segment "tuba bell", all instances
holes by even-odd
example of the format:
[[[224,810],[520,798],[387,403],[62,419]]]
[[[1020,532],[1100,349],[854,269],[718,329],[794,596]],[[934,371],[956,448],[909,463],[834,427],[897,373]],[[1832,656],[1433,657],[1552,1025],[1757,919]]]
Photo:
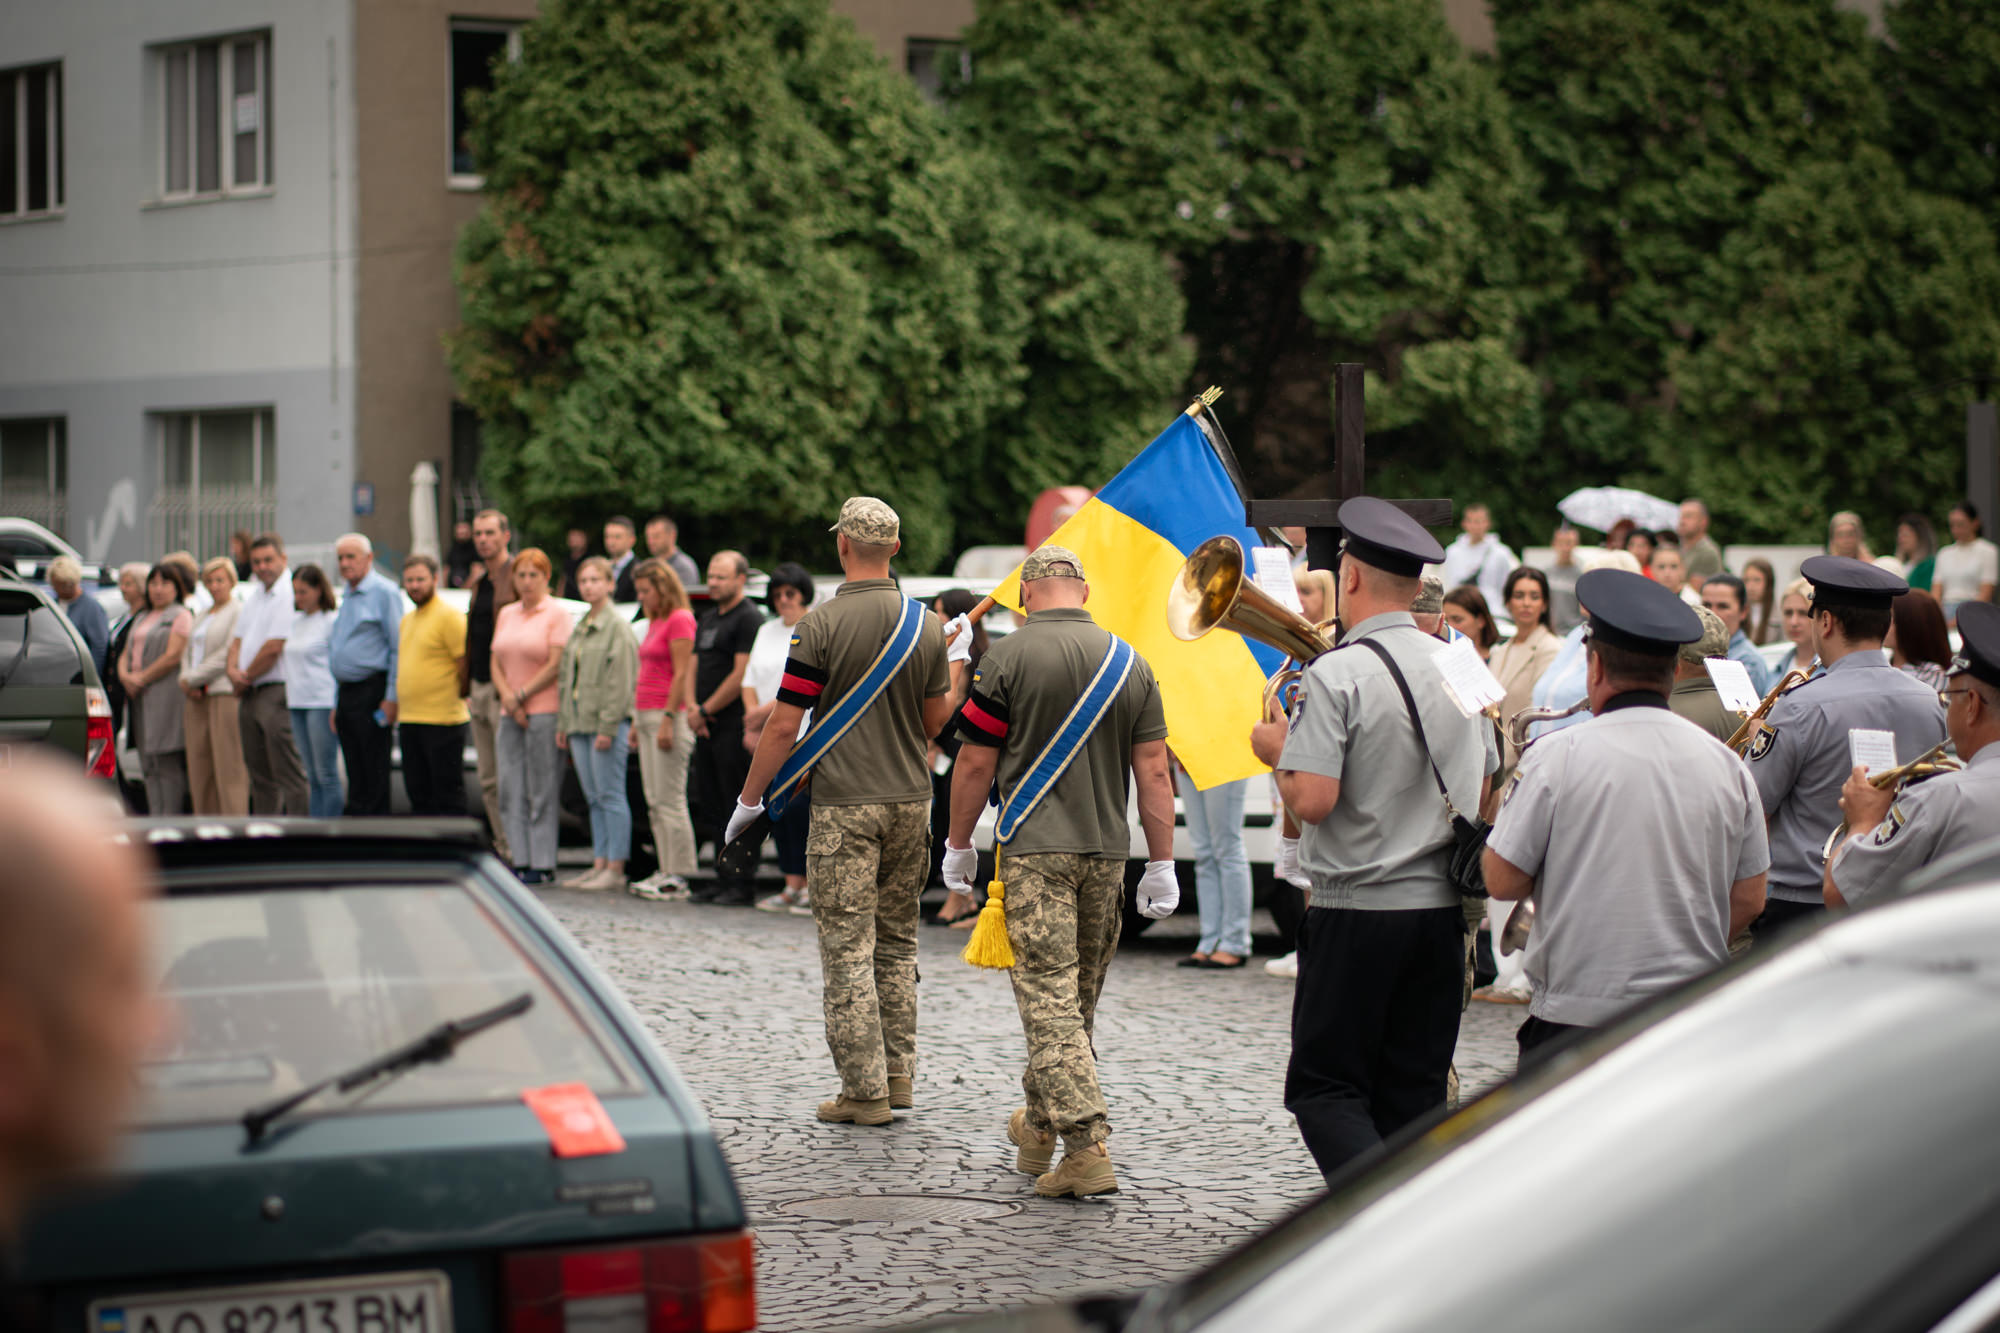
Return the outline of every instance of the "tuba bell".
[[[1186,560],[1168,597],[1167,618],[1170,630],[1181,640],[1193,641],[1219,626],[1274,648],[1302,664],[1336,647],[1334,634],[1279,603],[1247,576],[1245,553],[1236,538],[1221,534],[1202,543]],[[1299,668],[1289,668],[1274,675],[1264,690],[1264,717],[1274,720],[1283,716],[1303,674]]]

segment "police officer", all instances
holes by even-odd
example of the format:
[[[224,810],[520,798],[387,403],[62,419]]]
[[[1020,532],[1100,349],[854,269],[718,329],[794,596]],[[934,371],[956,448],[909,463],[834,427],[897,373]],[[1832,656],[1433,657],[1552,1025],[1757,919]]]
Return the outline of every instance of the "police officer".
[[[1336,580],[1342,645],[1312,661],[1290,723],[1259,723],[1251,738],[1258,757],[1274,767],[1281,796],[1304,825],[1299,858],[1313,885],[1300,941],[1285,1099],[1319,1168],[1326,1175],[1444,1102],[1461,1012],[1465,921],[1459,894],[1447,877],[1453,830],[1432,769],[1433,760],[1457,811],[1476,813],[1500,757],[1485,718],[1465,718],[1449,697],[1433,659],[1440,643],[1419,630],[1409,612],[1424,564],[1440,562],[1442,549],[1420,525],[1384,500],[1362,497],[1343,503],[1338,516],[1346,537]],[[1394,675],[1369,642],[1386,652],[1407,684],[1428,742],[1428,758]]]
[[[1715,737],[1669,708],[1679,647],[1702,640],[1705,626],[1697,613],[1663,585],[1627,571],[1597,570],[1579,576],[1576,595],[1589,609],[1587,678],[1592,720],[1542,738],[1524,751],[1518,777],[1494,824],[1483,862],[1490,896],[1503,902],[1536,895],[1536,914],[1525,957],[1532,998],[1517,1040],[1524,1063],[1531,1050],[1572,1030],[1603,1025],[1628,1006],[1727,962],[1729,940],[1762,912],[1770,857],[1761,800],[1745,766]]]
[[[1778,699],[1751,740],[1747,758],[1767,816],[1772,859],[1766,908],[1751,929],[1759,945],[1794,923],[1822,914],[1822,853],[1827,836],[1840,824],[1839,795],[1852,766],[1849,732],[1856,730],[1890,730],[1898,759],[1914,758],[1946,739],[1944,712],[1936,692],[1890,666],[1882,652],[1893,598],[1909,590],[1903,579],[1874,565],[1845,557],[1819,556],[1804,561],[1800,572],[1812,585],[1811,615],[1818,655],[1827,670]]]
[[[887,683],[812,769],[806,876],[822,957],[826,1038],[842,1083],[839,1095],[816,1108],[821,1121],[888,1125],[892,1108],[914,1105],[917,931],[920,893],[928,875],[930,782],[926,746],[951,716],[945,646],[938,618],[924,610],[916,644]],[[834,529],[845,580],[830,603],[810,611],[796,624],[778,698],[724,837],[731,842],[763,812],[762,798],[798,734],[806,710],[836,711],[890,642],[907,603],[890,574],[890,560],[900,548],[898,515],[888,504],[871,496],[846,500]]]
[[[1032,773],[1052,743],[1067,753],[1058,733],[1077,712],[1099,720],[1073,758],[1010,835],[1000,853],[1006,930],[1015,961],[1011,976],[1029,1053],[1022,1081],[1027,1104],[1013,1113],[1008,1126],[1018,1169],[1036,1176],[1035,1193],[1049,1197],[1113,1193],[1118,1187],[1104,1140],[1110,1133],[1108,1110],[1098,1083],[1092,1043],[1095,1009],[1122,925],[1125,863],[1128,852],[1127,774],[1134,775],[1149,860],[1139,887],[1140,911],[1152,918],[1169,916],[1179,900],[1172,857],[1174,806],[1162,702],[1152,672],[1136,652],[1116,693],[1108,679],[1101,697],[1090,692],[1113,641],[1084,608],[1090,591],[1078,556],[1061,546],[1042,546],[1024,561],[1019,575],[1026,623],[994,644],[981,660],[956,726],[964,740],[954,776],[943,874],[953,892],[970,893],[977,862],[970,838],[997,776],[1003,819],[1011,801],[1036,793]],[[1050,1169],[1057,1134],[1066,1148],[1060,1165]]]
[[[1968,767],[1915,784],[1901,794],[1871,787],[1860,768],[1852,770],[1842,790],[1840,805],[1848,818],[1849,833],[1830,861],[1823,886],[1828,906],[1858,906],[1891,895],[1904,878],[1929,862],[2000,833],[2000,605],[1970,602],[1959,607],[1958,622],[1962,646],[1951,662],[1944,695],[1947,701],[1946,722],[1955,751]]]

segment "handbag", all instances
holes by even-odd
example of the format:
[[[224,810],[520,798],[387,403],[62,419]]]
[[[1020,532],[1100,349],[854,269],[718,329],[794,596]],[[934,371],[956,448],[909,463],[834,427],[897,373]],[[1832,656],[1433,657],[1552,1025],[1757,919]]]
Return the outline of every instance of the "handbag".
[[[1492,827],[1476,815],[1469,819],[1456,809],[1432,755],[1416,704],[1403,674],[1388,651],[1378,643],[1365,638],[1356,641],[1375,653],[1385,665],[1398,686],[1420,745],[1423,749],[1449,817],[1452,840],[1446,878],[1463,897],[1478,899],[1489,897],[1483,878],[1482,857]]]

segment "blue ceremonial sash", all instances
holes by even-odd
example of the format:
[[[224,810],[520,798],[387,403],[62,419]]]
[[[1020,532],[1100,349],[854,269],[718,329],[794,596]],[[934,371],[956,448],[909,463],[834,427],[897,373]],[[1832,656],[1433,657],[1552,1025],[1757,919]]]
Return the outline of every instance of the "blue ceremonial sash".
[[[925,610],[923,603],[906,597],[899,623],[860,680],[829,709],[819,711],[806,735],[799,739],[776,774],[764,798],[769,819],[779,819],[799,791],[811,768],[864,714],[911,656],[920,638]]]
[[[1081,697],[1030,766],[1026,774],[1002,803],[996,826],[996,840],[1003,845],[1010,840],[1060,778],[1115,704],[1129,675],[1136,653],[1130,645],[1113,634],[1104,656]]]

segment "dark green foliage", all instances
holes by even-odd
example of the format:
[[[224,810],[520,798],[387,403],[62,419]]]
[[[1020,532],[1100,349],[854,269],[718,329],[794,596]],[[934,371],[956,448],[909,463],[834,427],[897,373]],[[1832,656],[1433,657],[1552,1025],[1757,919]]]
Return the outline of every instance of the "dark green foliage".
[[[1889,41],[1880,48],[1881,76],[1889,97],[1891,124],[1889,148],[1916,187],[1962,200],[1979,210],[1990,222],[2000,215],[2000,62],[2000,5],[1993,0],[1900,0],[1884,8]]]
[[[464,323],[449,348],[462,393],[486,421],[485,481],[530,524],[556,524],[613,509],[671,507],[712,543],[824,561],[830,517],[845,494],[878,493],[904,514],[905,568],[926,571],[972,540],[1014,540],[1033,491],[1145,430],[1171,409],[1187,354],[1178,348],[1179,303],[1155,256],[1025,214],[995,168],[960,147],[931,107],[818,0],[557,0],[528,28],[521,62],[501,69],[477,121],[490,201],[458,248]]]

